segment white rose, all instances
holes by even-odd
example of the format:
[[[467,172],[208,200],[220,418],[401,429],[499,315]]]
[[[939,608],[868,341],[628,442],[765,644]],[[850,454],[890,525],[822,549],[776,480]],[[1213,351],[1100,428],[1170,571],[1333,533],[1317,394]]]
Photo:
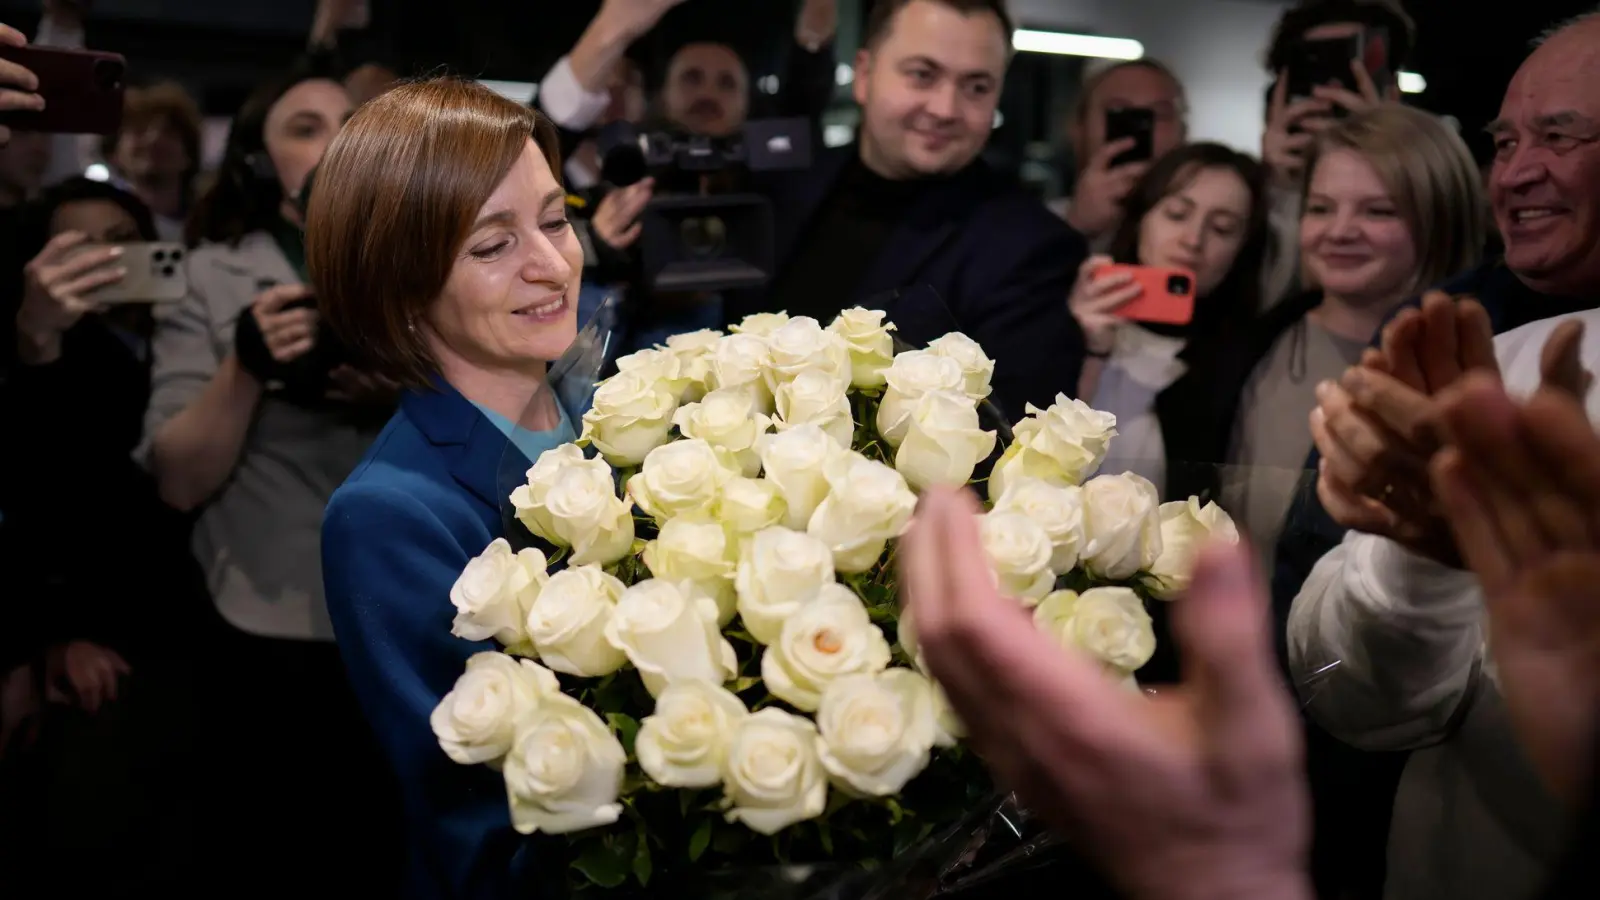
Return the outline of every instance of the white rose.
[[[936,485],[963,486],[970,480],[976,465],[993,451],[997,433],[980,429],[978,413],[972,401],[964,395],[945,391],[932,391],[921,396],[913,407],[906,432],[894,456],[895,467],[913,488],[924,489]]]
[[[935,391],[964,392],[965,379],[960,364],[953,359],[924,350],[900,352],[884,374],[887,386],[875,418],[879,435],[892,447],[898,447],[909,428],[910,419],[917,402],[924,394]]]
[[[658,696],[670,680],[699,679],[719,685],[735,677],[737,665],[734,650],[718,631],[716,602],[698,593],[690,583],[675,583],[650,578],[624,590],[607,627],[607,639],[624,653],[638,670],[651,696]]]
[[[1240,538],[1236,525],[1224,510],[1212,501],[1202,506],[1197,498],[1192,497],[1186,501],[1164,503],[1159,508],[1161,543],[1160,555],[1149,569],[1150,577],[1145,584],[1156,599],[1172,600],[1186,592],[1192,580],[1194,566],[1201,551],[1207,544],[1218,541],[1237,544]]]
[[[812,599],[823,586],[835,582],[832,553],[826,545],[809,535],[781,527],[774,527],[758,532],[743,546],[736,574],[737,608],[746,630],[758,641],[765,645],[777,640],[784,624],[804,603]]]
[[[685,366],[680,355],[669,350],[657,349],[645,349],[616,359],[616,366],[619,373],[627,372],[635,374],[644,379],[666,385],[676,399],[682,402],[694,394],[696,389],[703,389],[703,384],[697,384]]]
[[[443,750],[452,761],[465,765],[486,764],[497,767],[513,745],[518,725],[547,698],[560,693],[559,684],[553,672],[530,660],[513,658],[501,652],[480,652],[469,658],[464,672],[431,713],[430,725]]]
[[[757,449],[762,461],[765,479],[776,485],[787,506],[784,524],[792,529],[805,530],[811,517],[826,496],[829,488],[824,472],[829,461],[842,454],[838,444],[815,424],[803,424],[783,432],[763,435],[758,442]]]
[[[858,796],[879,797],[897,795],[910,780],[927,768],[936,732],[931,686],[925,677],[909,669],[895,668],[872,674],[849,675],[833,680],[825,689],[816,718],[819,733],[818,750],[823,766],[840,789]]]
[[[567,443],[543,452],[526,474],[526,483],[515,488],[510,497],[518,518],[533,535],[552,543],[560,543],[548,514],[545,504],[549,490],[562,469],[569,465],[586,461],[583,451],[575,444]]]
[[[537,548],[515,552],[504,538],[494,540],[481,554],[468,562],[452,587],[449,598],[457,611],[452,624],[452,635],[469,640],[478,641],[492,639],[507,647],[516,647],[526,643],[525,616],[546,579],[547,560]]]
[[[803,424],[815,424],[844,449],[850,449],[854,433],[854,424],[847,392],[849,382],[839,380],[835,374],[822,369],[805,369],[794,376],[792,380],[779,384],[774,393],[777,417],[776,428],[781,431]]]
[[[1052,543],[1042,527],[1027,516],[1016,512],[992,511],[980,517],[979,526],[980,541],[996,577],[1001,594],[1021,599],[1029,607],[1048,593],[1054,585],[1055,576],[1050,567],[1053,551]]]
[[[714,516],[733,535],[750,535],[783,521],[787,513],[787,506],[777,484],[769,480],[746,478],[733,478],[724,485]]]
[[[1159,515],[1160,504],[1157,490],[1151,482],[1133,473],[1093,478],[1083,486],[1084,522],[1086,540],[1082,556],[1083,563],[1096,577],[1109,580],[1126,579],[1153,566],[1162,553],[1162,532]]]
[[[623,583],[595,564],[567,568],[552,575],[536,599],[528,615],[528,632],[543,662],[553,670],[580,677],[600,677],[618,671],[626,661],[626,656],[606,640],[605,628],[624,589]]]
[[[672,442],[650,451],[640,472],[629,479],[625,490],[639,508],[660,522],[689,511],[706,511],[712,508],[724,483],[738,475],[732,459],[705,441],[689,439]]]
[[[702,440],[731,454],[746,477],[754,477],[760,472],[760,459],[755,450],[756,439],[771,427],[771,419],[759,410],[753,391],[747,388],[714,390],[698,402],[679,407],[673,419],[685,438]]]
[[[650,451],[667,442],[672,425],[672,418],[678,404],[677,395],[670,384],[645,377],[637,372],[621,372],[598,385],[591,407],[583,416],[580,443],[592,443],[610,463],[619,467],[639,465]]]
[[[765,374],[770,362],[770,351],[764,338],[751,334],[735,333],[721,338],[711,350],[709,357],[710,377],[707,387],[717,390],[748,388],[753,392],[754,402],[764,414],[772,411],[772,394],[766,383]]]
[[[720,627],[731,621],[735,612],[734,576],[737,563],[737,548],[729,539],[721,524],[711,520],[703,511],[697,514],[686,514],[669,520],[661,527],[657,538],[646,545],[640,556],[655,578],[675,583],[692,582],[699,591],[714,600],[718,609],[717,623]]]
[[[777,312],[775,313],[759,313],[748,315],[738,324],[730,327],[730,331],[740,334],[745,334],[763,338],[770,335],[789,322],[790,318],[787,313]]]
[[[617,496],[612,471],[603,460],[588,460],[565,466],[557,475],[545,499],[545,509],[555,533],[556,543],[573,548],[568,565],[609,564],[631,553],[634,536],[634,521],[630,505]]]
[[[1089,590],[1081,594],[1071,591],[1057,591],[1046,596],[1034,611],[1035,624],[1063,647],[1072,648],[1091,656],[1121,673],[1132,673],[1147,663],[1155,651],[1156,641],[1152,621],[1137,594],[1131,589],[1120,587],[1103,587]]]
[[[1041,526],[1053,545],[1050,569],[1058,575],[1066,574],[1077,565],[1084,543],[1082,489],[1075,486],[1059,486],[1036,478],[1021,477],[1009,483],[1006,491],[994,505],[994,512],[1019,512]]]
[[[950,332],[930,342],[927,347],[928,352],[953,359],[960,365],[964,378],[964,391],[969,398],[975,401],[987,398],[992,391],[991,382],[995,366],[994,361],[988,358],[980,345],[965,334],[958,332]]]
[[[818,708],[823,691],[834,679],[851,674],[876,673],[886,668],[890,659],[890,648],[880,629],[872,623],[864,603],[849,589],[839,584],[826,584],[785,621],[778,637],[763,653],[761,665],[762,677],[770,693],[802,711],[813,712]]]
[[[659,785],[676,788],[707,788],[720,784],[728,745],[739,725],[749,714],[743,702],[723,687],[698,680],[672,682],[656,700],[654,712],[642,721],[635,742],[635,751],[643,772]]]
[[[570,697],[558,694],[544,700],[524,724],[504,765],[504,778],[508,794],[512,824],[519,833],[563,834],[615,823],[623,808],[618,802],[627,756],[620,742],[596,713]]]
[[[829,326],[829,330],[841,337],[849,350],[851,365],[851,383],[858,388],[872,390],[881,388],[885,385],[884,372],[891,364],[894,357],[893,324],[884,322],[886,314],[882,311],[857,307],[842,311]]]
[[[769,366],[766,374],[768,386],[776,393],[779,386],[794,380],[800,373],[811,370],[822,370],[841,385],[840,391],[850,383],[851,363],[848,347],[840,336],[823,328],[814,318],[801,316],[792,318],[766,336],[770,356]]]
[[[916,507],[916,497],[900,473],[887,466],[854,453],[848,453],[831,460],[823,470],[828,483],[828,495],[817,508],[805,530],[828,545],[834,556],[835,568],[846,574],[866,572],[879,560],[889,539],[898,537],[907,525]]]
[[[934,744],[939,747],[953,747],[965,733],[964,727],[955,714],[942,687],[932,678],[917,641],[911,607],[903,607],[900,612],[897,623],[898,641],[902,650],[918,670],[929,677],[931,688],[930,698],[936,726]]]
[[[1026,408],[1029,415],[1013,429],[1013,442],[996,465],[990,484],[991,496],[1003,495],[1010,481],[1018,477],[1029,476],[1064,486],[1080,484],[1101,465],[1115,432],[1115,415],[1095,410],[1081,401],[1058,395],[1056,403],[1043,412],[1030,404]]]
[[[692,382],[688,395],[691,399],[706,392],[711,379],[710,355],[712,350],[723,336],[722,332],[709,329],[704,329],[694,332],[672,335],[666,338],[665,347],[678,356],[683,368],[680,374]]]
[[[776,708],[765,708],[741,720],[728,747],[723,776],[728,822],[740,822],[759,834],[772,835],[792,825],[820,816],[826,807],[827,779],[816,750],[817,729],[811,721]]]

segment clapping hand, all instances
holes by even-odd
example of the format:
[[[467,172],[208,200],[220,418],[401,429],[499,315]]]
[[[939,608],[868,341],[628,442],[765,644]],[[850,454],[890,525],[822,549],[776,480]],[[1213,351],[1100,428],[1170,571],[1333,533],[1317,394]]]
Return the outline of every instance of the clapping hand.
[[[1492,377],[1474,374],[1441,400],[1441,420],[1451,442],[1431,463],[1432,480],[1463,557],[1480,579],[1490,616],[1489,632],[1500,685],[1514,726],[1532,760],[1557,796],[1574,797],[1592,773],[1600,695],[1600,441],[1583,407],[1570,392],[1547,385],[1519,407]],[[1559,347],[1548,356],[1553,360],[1563,355]]]
[[[940,489],[929,492],[902,546],[902,581],[925,658],[968,731],[970,741],[1003,782],[1020,793],[1031,809],[1090,848],[1129,896],[1141,900],[1217,897],[1290,899],[1310,896],[1301,868],[1309,834],[1308,802],[1300,770],[1299,724],[1274,662],[1265,591],[1244,547],[1221,548],[1203,557],[1187,599],[1171,608],[1188,667],[1186,683],[1155,698],[1127,690],[1092,661],[1062,650],[1037,630],[1026,609],[999,595],[977,536],[977,504],[969,493]]]

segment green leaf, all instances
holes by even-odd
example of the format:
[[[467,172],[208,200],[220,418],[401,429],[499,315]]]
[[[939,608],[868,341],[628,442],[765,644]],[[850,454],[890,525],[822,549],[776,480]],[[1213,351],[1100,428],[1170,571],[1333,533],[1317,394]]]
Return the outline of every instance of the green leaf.
[[[712,840],[712,849],[720,854],[730,856],[736,855],[749,843],[752,833],[744,825],[730,824],[724,827],[717,828]]]
[[[604,888],[614,888],[623,884],[628,878],[630,857],[621,855],[617,841],[609,837],[589,841],[573,863],[573,867],[591,883]]]
[[[890,824],[895,825],[900,823],[902,819],[906,817],[906,812],[896,799],[892,797],[885,797],[884,804],[890,814]]]
[[[635,741],[640,726],[637,720],[623,713],[607,713],[606,718],[607,722],[617,734],[627,754],[633,755]]]
[[[709,818],[704,818],[691,836],[688,845],[688,857],[691,862],[697,862],[709,846],[711,842],[713,820]]]
[[[648,837],[644,831],[642,822],[639,827],[636,849],[632,864],[632,871],[641,886],[648,886],[653,870],[652,860]]]
[[[760,644],[753,636],[746,631],[740,630],[727,630],[723,632],[724,636],[731,641],[736,641],[748,644],[756,645]]]
[[[728,689],[733,693],[740,693],[762,683],[762,679],[758,676],[746,676],[735,679]]]
[[[819,821],[818,824],[820,845],[827,856],[832,857],[834,853],[832,830],[826,821]]]

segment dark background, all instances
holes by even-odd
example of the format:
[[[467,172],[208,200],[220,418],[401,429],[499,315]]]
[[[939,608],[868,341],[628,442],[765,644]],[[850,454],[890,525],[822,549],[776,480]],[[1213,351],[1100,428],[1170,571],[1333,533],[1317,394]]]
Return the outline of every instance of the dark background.
[[[225,114],[234,110],[250,86],[301,49],[312,18],[314,0],[94,0],[89,28],[89,45],[127,54],[136,80],[142,74],[175,77],[200,90],[208,113]],[[373,0],[374,34],[353,49],[355,55],[387,58],[405,74],[438,69],[489,78],[536,82],[562,52],[570,47],[600,4],[596,0]],[[1594,0],[1527,0],[1474,4],[1461,0],[1406,0],[1405,5],[1418,22],[1420,38],[1411,69],[1425,75],[1429,89],[1410,100],[1433,111],[1456,116],[1480,153],[1487,148],[1476,135],[1495,114],[1507,81],[1527,50],[1528,42],[1554,22],[1594,8]],[[756,77],[778,70],[798,4],[781,0],[692,0],[672,12],[636,52],[650,71],[691,35],[729,41],[745,55]],[[1014,146],[1054,137],[1046,110],[1059,108],[1060,98],[1042,95],[1062,89],[1061,70],[1076,72],[1076,61],[1023,56],[1003,108],[1009,123],[996,141]],[[0,19],[31,32],[39,11],[38,0],[0,0]],[[849,0],[842,0],[841,9],[860,8]]]

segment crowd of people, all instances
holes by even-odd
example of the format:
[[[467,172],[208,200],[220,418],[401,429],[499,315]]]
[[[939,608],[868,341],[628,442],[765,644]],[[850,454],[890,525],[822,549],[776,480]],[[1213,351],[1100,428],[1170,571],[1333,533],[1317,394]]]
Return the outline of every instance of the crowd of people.
[[[427,719],[477,645],[450,636],[450,583],[503,526],[502,468],[574,439],[579,416],[544,378],[599,305],[617,315],[612,356],[768,311],[828,321],[857,304],[883,309],[909,344],[963,331],[994,360],[994,406],[1013,421],[1065,394],[1116,416],[1118,437],[1101,471],[1140,473],[1170,497],[1198,496],[1227,510],[1252,549],[1210,557],[1184,601],[1150,606],[1162,640],[1138,678],[1154,697],[1113,690],[1092,667],[1044,644],[990,583],[964,496],[934,491],[905,541],[904,578],[930,664],[995,772],[1099,862],[1126,896],[1460,900],[1593,896],[1599,703],[1600,399],[1590,389],[1600,342],[1600,11],[1551,27],[1506,88],[1486,170],[1450,121],[1403,103],[1395,79],[1418,39],[1399,0],[1299,0],[1264,39],[1267,109],[1258,154],[1190,138],[1185,84],[1172,68],[1150,57],[1092,67],[1063,128],[1075,158],[1068,197],[1040,198],[985,161],[1016,27],[1003,0],[876,0],[852,60],[837,59],[835,0],[801,0],[778,94],[759,94],[739,53],[721,42],[689,41],[654,68],[632,50],[681,0],[608,0],[525,106],[454,76],[401,79],[391,66],[339,52],[349,0],[320,0],[306,51],[238,108],[216,170],[202,171],[199,106],[174,82],[129,88],[121,131],[93,143],[110,179],[83,178],[85,143],[73,137],[1,133],[0,417],[26,438],[0,441],[0,566],[12,604],[0,640],[0,889],[69,879],[81,893],[190,892],[223,879],[251,897],[307,889],[443,898],[534,896],[546,873],[533,846],[511,829],[498,775],[445,758]],[[643,219],[656,200],[705,193],[761,196],[774,221],[771,276],[758,286],[664,290],[645,274]],[[617,134],[656,129],[721,142],[763,117],[808,121],[819,150],[803,170],[654,171],[620,184],[607,153]],[[188,293],[174,302],[99,304],[94,290],[128,277],[121,244],[181,242]],[[1306,42],[1384,33],[1388,76],[1353,58],[1349,78],[1296,90],[1291,73]],[[1118,313],[1146,291],[1127,266],[1192,272],[1194,315],[1184,325],[1132,321]],[[821,150],[821,122],[843,62],[861,116],[853,142]],[[36,43],[83,46],[81,5],[49,0]],[[0,110],[38,108],[34,74],[0,60]],[[1108,113],[1148,113],[1150,158],[1125,161],[1135,141],[1107,134]]]

